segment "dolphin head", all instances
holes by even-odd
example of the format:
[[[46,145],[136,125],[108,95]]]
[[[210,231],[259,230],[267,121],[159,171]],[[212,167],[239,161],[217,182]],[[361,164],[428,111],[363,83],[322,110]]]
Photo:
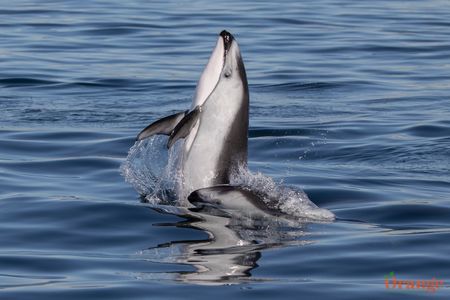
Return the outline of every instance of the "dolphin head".
[[[193,107],[203,104],[216,87],[222,80],[232,88],[237,88],[247,95],[248,99],[248,85],[244,66],[238,44],[232,34],[224,30],[219,35],[216,45],[211,55],[207,64],[200,77],[196,90],[193,103]]]

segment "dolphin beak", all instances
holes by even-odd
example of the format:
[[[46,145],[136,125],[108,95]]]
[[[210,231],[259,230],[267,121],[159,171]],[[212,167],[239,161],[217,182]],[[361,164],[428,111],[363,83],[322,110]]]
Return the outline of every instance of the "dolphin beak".
[[[234,39],[233,35],[227,31],[225,30],[223,30],[220,34],[221,38],[222,37],[224,45],[224,56],[225,58],[231,46]]]

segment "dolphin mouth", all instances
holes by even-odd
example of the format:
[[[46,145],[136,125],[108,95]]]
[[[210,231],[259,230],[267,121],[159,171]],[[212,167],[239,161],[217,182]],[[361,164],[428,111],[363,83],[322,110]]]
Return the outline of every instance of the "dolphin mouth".
[[[222,37],[224,49],[224,58],[226,57],[234,39],[233,35],[227,31],[225,30],[223,30],[220,34],[221,38]]]

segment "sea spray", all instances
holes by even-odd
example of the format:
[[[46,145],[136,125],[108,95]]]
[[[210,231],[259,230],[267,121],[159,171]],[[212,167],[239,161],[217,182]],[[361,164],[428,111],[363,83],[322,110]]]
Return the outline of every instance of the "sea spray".
[[[127,182],[133,185],[137,192],[141,194],[146,201],[152,204],[166,204],[180,206],[189,206],[187,199],[178,199],[176,192],[176,187],[182,183],[182,175],[180,169],[180,153],[181,143],[176,143],[168,152],[166,147],[167,137],[163,136],[154,136],[142,141],[137,141],[131,148],[125,161],[121,167],[121,172]],[[292,187],[286,186],[259,172],[253,173],[243,166],[231,173],[230,184],[248,189],[255,193],[270,207],[299,220],[332,221],[335,217],[330,211],[317,207],[302,190]]]
[[[152,204],[169,203],[176,204],[175,188],[180,178],[178,169],[179,157],[179,146],[177,144],[168,151],[166,147],[167,137],[163,136],[154,136],[141,141],[136,141],[129,151],[126,159],[122,164],[120,170],[126,181],[131,184],[144,199]]]
[[[285,186],[281,181],[277,183],[271,178],[259,172],[253,173],[245,167],[241,166],[231,176],[230,184],[246,188],[254,192],[271,208],[276,209],[288,215],[300,218],[328,221],[334,220],[334,214],[327,210],[317,207],[302,190],[291,187]]]

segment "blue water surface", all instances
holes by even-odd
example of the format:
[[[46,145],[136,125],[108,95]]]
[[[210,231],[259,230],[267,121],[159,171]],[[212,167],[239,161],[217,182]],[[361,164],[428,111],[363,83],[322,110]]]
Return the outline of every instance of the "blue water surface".
[[[235,1],[50,1],[0,1],[0,20],[0,299],[275,299],[448,299],[450,294],[450,2],[443,0],[417,1]],[[259,172],[304,191],[319,206],[331,211],[338,217],[335,222],[272,227],[265,224],[248,226],[239,222],[222,226],[231,233],[247,233],[247,240],[262,241],[253,246],[213,249],[207,226],[222,224],[214,217],[206,224],[151,208],[119,172],[137,133],[155,119],[188,108],[199,76],[216,41],[217,35],[224,28],[233,33],[239,42],[247,71],[251,96],[249,144],[249,165],[251,172]],[[385,277],[392,271],[398,279],[430,280],[434,278],[445,282],[436,290],[385,287]]]

